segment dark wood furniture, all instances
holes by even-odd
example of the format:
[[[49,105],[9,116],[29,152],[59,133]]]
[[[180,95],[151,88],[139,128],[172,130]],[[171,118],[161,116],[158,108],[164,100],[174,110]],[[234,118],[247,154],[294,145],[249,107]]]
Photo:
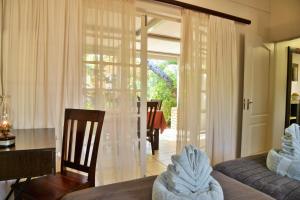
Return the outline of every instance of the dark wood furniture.
[[[153,146],[154,150],[159,150],[159,129],[157,128],[154,129],[153,138]]]
[[[166,127],[167,129],[167,124],[165,120],[163,111],[159,110],[157,110],[155,118],[154,127],[154,150],[159,150],[159,134],[161,130],[161,134],[163,132]]]
[[[153,134],[151,134],[150,129],[148,127],[149,124],[148,123],[149,121],[147,121],[147,129],[148,130],[150,131],[147,131],[147,140],[151,143],[152,150],[152,154],[154,154],[154,150],[159,150],[159,131],[160,127],[155,128],[155,120],[154,121],[153,119]],[[159,103],[158,104],[157,109],[155,115],[155,116],[150,115],[155,118],[156,120],[157,114],[158,113],[163,111],[159,111],[159,106],[161,106],[162,101],[152,99],[151,102]],[[140,117],[139,115],[137,119],[137,132],[139,139],[140,137]],[[140,114],[140,101],[138,101],[137,104],[137,111],[138,115]],[[149,110],[147,107],[148,116],[148,120],[149,120]],[[164,113],[160,114],[163,115],[163,114]],[[151,141],[152,138],[152,143]],[[149,134],[149,138],[148,136]]]
[[[151,99],[151,102],[157,102],[158,104],[158,110],[161,110],[162,104],[162,100],[158,99]]]
[[[151,143],[152,155],[154,155],[154,124],[156,113],[158,106],[158,102],[153,102],[149,101],[151,102],[147,102],[147,114],[148,112],[147,121],[147,140]]]
[[[141,105],[140,98],[141,97],[138,97],[137,106],[137,115],[138,113],[137,122],[137,134],[139,139],[140,137],[140,131],[141,125],[141,121],[140,118],[141,120],[140,113],[141,115],[140,110]]]
[[[155,128],[154,126],[154,134],[153,138],[154,138],[153,142],[153,146],[154,150],[159,150],[159,128]],[[158,110],[161,110],[162,104],[162,100],[158,99],[151,99],[151,102],[157,102],[158,104]]]
[[[104,116],[105,112],[94,110],[66,109],[65,114],[62,151],[61,164],[61,170],[58,174],[41,177],[31,180],[28,184],[22,183],[16,185],[16,189],[20,194],[21,199],[41,199],[45,200],[52,199],[60,199],[67,193],[85,188],[92,187],[95,185],[95,176],[97,156]],[[86,146],[84,143],[86,141]]]
[[[290,124],[295,123],[300,124],[300,104],[299,104],[300,102],[298,101],[291,101],[290,106]]]
[[[14,146],[7,148],[0,148],[0,181],[7,180],[11,180],[16,179],[17,184],[21,178],[28,178],[29,181],[31,176],[32,177],[40,176],[50,174],[55,174],[55,133],[54,129],[15,129],[10,132],[16,136],[16,141]],[[12,189],[6,198],[7,200],[12,193],[13,191]]]

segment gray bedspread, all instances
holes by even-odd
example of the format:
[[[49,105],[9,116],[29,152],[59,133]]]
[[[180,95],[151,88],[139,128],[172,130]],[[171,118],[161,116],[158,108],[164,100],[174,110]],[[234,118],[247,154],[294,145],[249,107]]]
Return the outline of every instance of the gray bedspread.
[[[154,176],[144,178],[103,186],[87,189],[71,193],[65,196],[62,200],[151,200],[153,183],[156,177]],[[214,171],[211,175],[221,184],[224,194],[224,200],[274,200],[271,197],[256,190],[233,179],[226,176],[220,172]]]
[[[266,161],[267,153],[262,155],[253,156],[235,160],[229,161],[216,165],[214,169],[224,174],[245,184],[271,196],[278,200],[300,200],[300,181],[278,175],[271,171],[267,169],[266,165]]]

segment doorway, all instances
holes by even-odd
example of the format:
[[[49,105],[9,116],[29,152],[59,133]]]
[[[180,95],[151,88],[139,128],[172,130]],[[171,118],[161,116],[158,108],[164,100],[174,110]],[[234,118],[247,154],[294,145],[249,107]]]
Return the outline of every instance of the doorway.
[[[165,19],[160,16],[153,16],[149,14],[146,15],[141,15],[137,20],[137,29],[136,33],[137,39],[137,51],[140,58],[140,63],[144,63],[143,71],[141,76],[145,76],[147,88],[141,92],[140,100],[142,105],[146,106],[147,101],[157,100],[161,102],[155,118],[156,118],[154,128],[158,130],[157,145],[155,147],[154,156],[152,153],[151,144],[148,142],[141,146],[141,163],[145,161],[144,175],[157,175],[164,171],[170,162],[171,155],[176,154],[176,138],[177,116],[177,101],[178,67],[180,55],[180,45],[181,25],[180,20]],[[140,138],[142,144],[146,140],[146,136]],[[142,112],[141,114],[141,129],[143,125]],[[145,22],[145,26],[143,28],[143,21]],[[147,96],[143,97],[142,98],[142,93]]]

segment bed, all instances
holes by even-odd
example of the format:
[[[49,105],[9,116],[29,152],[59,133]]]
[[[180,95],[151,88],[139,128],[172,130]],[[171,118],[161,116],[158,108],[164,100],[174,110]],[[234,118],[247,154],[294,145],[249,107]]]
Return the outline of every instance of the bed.
[[[269,170],[266,166],[266,160],[267,154],[258,155],[239,159],[230,161],[224,162],[215,166],[214,170],[221,172],[227,176],[232,178],[253,188],[262,192],[269,195],[278,200],[300,200],[300,181],[295,180],[290,178],[281,176]]]
[[[125,182],[108,185],[87,189],[71,193],[65,196],[62,200],[79,200],[83,199],[88,200],[151,200],[153,182],[157,176],[152,176],[148,177]],[[249,200],[253,199],[258,200],[272,200],[273,198],[252,188],[237,181],[217,171],[213,171],[212,175],[215,179],[219,181],[223,189],[224,195],[224,200]]]

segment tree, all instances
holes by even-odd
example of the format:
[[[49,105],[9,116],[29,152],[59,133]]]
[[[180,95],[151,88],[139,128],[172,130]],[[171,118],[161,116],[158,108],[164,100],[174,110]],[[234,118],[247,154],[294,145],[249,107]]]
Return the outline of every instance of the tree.
[[[148,68],[153,72],[160,77],[165,81],[166,81],[166,82],[169,87],[173,87],[173,80],[169,77],[167,73],[164,72],[162,68],[155,64],[154,60],[148,60]]]
[[[171,108],[176,107],[177,89],[177,61],[166,61],[152,60],[148,60],[148,98],[151,99],[159,99],[163,100],[162,107],[166,120],[170,125],[171,115]]]

